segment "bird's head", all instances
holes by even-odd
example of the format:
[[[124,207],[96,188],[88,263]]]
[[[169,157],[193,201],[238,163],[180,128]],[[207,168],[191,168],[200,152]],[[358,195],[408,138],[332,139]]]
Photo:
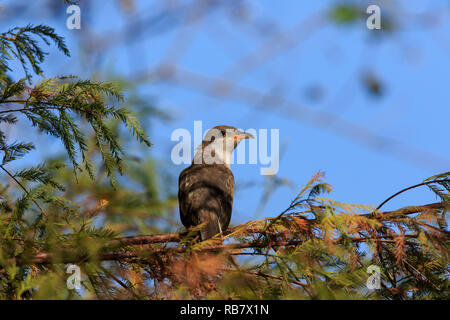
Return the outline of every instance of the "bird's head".
[[[231,154],[238,144],[244,139],[255,138],[250,134],[239,130],[232,126],[220,125],[211,129],[207,132],[201,145],[201,149],[198,150],[194,158],[194,164],[202,158],[202,163],[212,164],[213,163],[221,163],[230,164]]]

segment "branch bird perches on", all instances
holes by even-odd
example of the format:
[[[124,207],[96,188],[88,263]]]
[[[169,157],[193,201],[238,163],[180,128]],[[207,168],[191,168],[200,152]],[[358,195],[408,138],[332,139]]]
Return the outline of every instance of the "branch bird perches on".
[[[277,238],[277,233],[272,231],[273,241],[259,240],[255,240],[248,242],[238,243],[218,244],[212,243],[195,250],[203,252],[213,252],[238,250],[242,250],[252,248],[260,248],[294,246],[303,242],[299,239],[289,239]],[[165,234],[132,236],[115,239],[106,244],[105,247],[147,246],[154,244],[158,244],[179,243],[183,241],[188,233],[183,231],[182,233],[171,233]],[[189,251],[189,246],[156,248],[148,247],[139,250],[115,252],[111,251],[99,252],[95,258],[101,261],[134,259],[141,258],[147,259],[153,254],[185,253]],[[92,258],[86,255],[75,255],[69,251],[65,251],[57,259],[52,253],[41,252],[31,256],[27,259],[17,258],[18,264],[37,264],[62,263],[69,263],[82,262]],[[359,216],[375,220],[404,216],[431,210],[441,210],[445,209],[445,202],[437,202],[425,205],[405,207],[394,211],[381,212],[377,215],[370,214],[360,215]],[[253,221],[230,228],[217,237],[218,239],[229,236],[237,232],[243,233],[251,236],[255,236],[263,232],[270,235],[270,233],[265,227],[255,226]],[[374,237],[356,237],[350,238],[351,241],[358,242],[372,241],[389,242],[395,242],[395,236],[385,234]],[[302,216],[297,216],[302,218],[306,224],[313,224],[315,219],[307,219]],[[450,235],[448,231],[437,229],[447,237]],[[277,218],[269,218],[264,220],[271,223]],[[417,238],[417,235],[407,235],[406,238]],[[336,239],[337,242],[343,239]],[[235,252],[232,254],[240,254]],[[211,241],[214,242],[216,238]]]

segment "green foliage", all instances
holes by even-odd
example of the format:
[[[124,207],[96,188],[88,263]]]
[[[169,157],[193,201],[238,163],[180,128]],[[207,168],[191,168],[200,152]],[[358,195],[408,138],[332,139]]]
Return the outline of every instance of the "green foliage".
[[[450,202],[450,172],[446,172],[441,174],[435,175],[425,180],[424,181],[431,190],[432,191],[444,202]]]
[[[118,108],[108,104],[104,97],[114,98],[119,101],[123,99],[121,92],[111,83],[93,82],[89,80],[79,80],[74,76],[40,80],[34,87],[25,87],[25,78],[15,82],[9,80],[5,81],[1,94],[0,103],[7,106],[16,105],[21,107],[0,111],[1,121],[12,124],[16,122],[16,114],[22,114],[40,131],[60,139],[66,150],[75,172],[85,169],[93,179],[94,176],[92,164],[86,155],[88,150],[85,140],[85,133],[79,128],[78,120],[87,121],[96,136],[96,142],[113,185],[116,183],[115,171],[122,173],[122,164],[123,150],[109,127],[105,123],[105,119],[112,117],[122,121],[139,141],[149,146],[151,145],[137,118],[128,110],[124,108]],[[67,54],[63,40],[53,33],[53,29],[41,26],[35,27],[29,26],[21,29],[17,27],[0,37],[7,48],[12,47],[8,44],[9,40],[16,46],[23,47],[32,46],[33,50],[19,49],[15,54],[25,67],[25,56],[35,72],[40,74],[39,65],[45,54],[37,47],[37,43],[26,35],[27,31],[39,36],[44,40],[49,36],[63,52]],[[7,145],[2,138],[2,144],[6,160],[14,159],[14,155],[21,156],[29,150],[23,145]],[[5,135],[0,132],[0,139]],[[14,35],[13,39],[8,35]],[[13,159],[9,156],[11,152]]]
[[[64,187],[54,180],[52,173],[49,167],[44,164],[37,165],[39,166],[24,169],[14,174],[14,178],[26,180],[32,182],[36,182],[64,191]]]
[[[70,55],[68,50],[62,37],[58,36],[55,32],[53,28],[43,25],[33,26],[28,24],[26,27],[20,28],[17,27],[5,32],[0,35],[0,50],[2,61],[0,64],[0,71],[3,71],[3,79],[5,71],[10,70],[7,64],[7,60],[14,58],[19,60],[28,78],[31,77],[28,66],[29,64],[35,73],[41,75],[42,71],[39,65],[43,62],[47,52],[42,50],[36,38],[41,39],[45,44],[50,45],[50,41],[54,42],[58,49],[68,56]]]
[[[0,222],[0,297],[5,298],[25,298],[33,294],[37,297],[74,297],[73,293],[65,289],[57,294],[43,283],[48,281],[58,287],[66,285],[56,273],[55,267],[19,266],[14,261],[25,261],[38,251],[50,251],[55,259],[66,259],[66,248],[78,248],[72,256],[96,257],[96,252],[107,242],[118,235],[111,229],[92,225],[92,218],[103,209],[108,201],[103,198],[99,206],[88,213],[80,210],[77,198],[70,200],[70,184],[92,186],[94,180],[100,182],[95,173],[95,163],[101,169],[99,173],[102,177],[102,187],[114,195],[114,189],[105,187],[107,180],[114,187],[118,187],[116,173],[122,174],[125,166],[123,146],[120,141],[116,121],[124,124],[138,142],[148,146],[152,145],[136,116],[126,108],[115,106],[124,99],[121,91],[114,83],[81,80],[73,76],[44,79],[41,65],[47,53],[41,49],[39,40],[48,46],[51,40],[65,55],[70,56],[64,41],[51,27],[41,25],[37,26],[29,25],[23,28],[14,28],[0,35],[0,121],[3,125],[0,131],[0,149],[3,154],[0,169],[10,181],[1,185]],[[27,122],[39,132],[60,141],[63,145],[72,168],[65,168],[64,161],[52,161],[19,169],[12,169],[15,163],[37,147],[32,141],[8,141],[8,128],[23,126]],[[7,73],[11,71],[9,64],[14,58],[21,64],[26,77],[15,82]],[[42,78],[33,84],[30,70]],[[63,172],[70,172],[70,179],[61,183]],[[74,175],[82,178],[82,184],[73,179]],[[109,178],[104,180],[103,173]],[[63,267],[56,267],[64,272]]]
[[[77,79],[73,76],[47,79],[43,77],[40,65],[45,56],[34,36],[48,44],[51,39],[63,53],[68,53],[63,41],[51,28],[44,26],[28,26],[1,33],[0,86],[0,149],[3,154],[0,169],[3,173],[0,188],[0,299],[162,299],[178,298],[305,299],[448,299],[449,245],[446,221],[449,199],[449,172],[435,176],[423,181],[443,202],[428,206],[408,207],[384,213],[369,206],[342,203],[322,197],[331,191],[331,186],[322,181],[324,175],[320,171],[305,185],[287,208],[276,216],[236,226],[206,241],[198,242],[198,227],[180,233],[162,234],[176,231],[179,224],[175,218],[177,202],[174,190],[163,186],[177,184],[164,172],[162,164],[144,154],[145,160],[133,155],[128,147],[134,142],[147,147],[151,145],[137,114],[130,113],[123,98],[120,86],[133,86],[119,79],[112,83]],[[6,128],[19,126],[21,120],[23,125],[36,128],[39,133],[47,135],[64,146],[64,154],[41,164],[19,168],[14,166],[33,149],[46,148],[33,141],[9,141]],[[81,269],[83,291],[69,290],[66,284],[66,263],[76,263]],[[367,269],[371,264],[381,267],[382,289],[370,291],[366,287]],[[26,77],[14,82],[7,73],[11,59],[17,59],[26,71]],[[357,13],[343,6],[335,12],[335,20],[345,22],[352,21]],[[162,118],[167,116],[140,99],[132,99],[135,108],[139,106]],[[40,76],[40,80],[32,84],[27,65]],[[124,127],[132,133],[123,135]]]
[[[363,16],[364,12],[359,6],[352,4],[343,4],[333,7],[332,9],[329,13],[329,15],[330,19],[337,23],[342,24],[348,24],[354,22],[358,19]]]

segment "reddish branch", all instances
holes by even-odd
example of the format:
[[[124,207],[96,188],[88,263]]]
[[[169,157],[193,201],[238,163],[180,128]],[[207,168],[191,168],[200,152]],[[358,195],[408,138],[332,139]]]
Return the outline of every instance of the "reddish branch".
[[[410,206],[402,208],[397,210],[391,211],[379,212],[367,214],[365,216],[375,217],[377,216],[393,218],[392,217],[404,216],[417,213],[424,212],[432,210],[436,210],[443,209],[446,205],[442,202],[438,202],[430,204],[415,206]]]
[[[112,260],[122,260],[136,258],[151,258],[154,254],[183,253],[190,249],[186,247],[177,247],[155,248],[146,246],[140,250],[121,252],[104,252],[98,254],[97,259],[101,261]],[[141,245],[141,246],[159,243],[170,243],[182,241],[183,234],[175,233],[167,234],[136,236],[125,237],[116,239],[107,244],[111,246],[124,246]],[[275,240],[271,242],[257,240],[249,243],[236,243],[212,245],[200,248],[197,250],[202,251],[242,250],[242,249],[255,248],[279,247],[300,244],[301,240]],[[17,259],[17,263],[25,263],[38,264],[79,262],[87,260],[89,256],[77,256],[68,252],[56,258],[54,254],[43,252],[35,255],[27,259]],[[373,218],[384,217],[397,217],[432,210],[444,209],[445,203],[439,202],[420,206],[415,206],[407,207],[394,211],[364,215]],[[249,226],[242,224],[229,229],[224,232],[224,236],[240,229],[250,234],[258,232],[259,228]],[[350,239],[355,242],[370,241],[371,237],[363,238],[358,238]],[[387,239],[383,240],[377,238],[378,241],[393,241]],[[392,236],[385,235],[384,238],[392,238]]]
[[[98,260],[102,261],[111,260],[120,260],[136,258],[151,258],[152,255],[164,253],[184,253],[189,249],[185,247],[174,247],[172,248],[147,248],[144,250],[124,252],[112,252],[100,253],[98,256]],[[200,249],[201,252],[210,251],[215,252],[225,250],[239,249],[256,248],[262,248],[268,246],[266,242],[256,241],[257,242],[243,243],[238,243],[215,245],[208,246]],[[52,263],[54,259],[54,255],[50,253],[39,253],[26,260],[27,263],[38,264],[43,264]],[[89,257],[83,256],[67,256],[65,257],[60,257],[58,262],[67,263],[86,260]],[[290,241],[280,241],[272,243],[272,247],[286,246],[293,245],[297,245],[301,243],[300,239]]]

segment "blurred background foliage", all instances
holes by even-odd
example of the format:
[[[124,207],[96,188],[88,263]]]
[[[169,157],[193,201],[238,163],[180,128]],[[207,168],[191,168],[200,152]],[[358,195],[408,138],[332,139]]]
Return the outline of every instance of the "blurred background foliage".
[[[42,251],[59,253],[58,249],[74,247],[81,253],[96,253],[112,239],[121,236],[160,234],[183,230],[178,218],[177,177],[181,169],[168,161],[173,143],[169,139],[172,130],[179,127],[191,129],[193,120],[204,120],[204,129],[222,123],[244,127],[281,128],[284,135],[293,139],[282,141],[282,162],[279,176],[259,177],[258,169],[247,165],[234,168],[237,183],[233,220],[234,225],[250,220],[276,216],[296,194],[297,185],[302,185],[318,169],[330,169],[332,183],[345,186],[333,196],[344,202],[373,203],[404,187],[448,170],[449,161],[447,119],[449,109],[442,105],[448,96],[443,89],[449,73],[435,71],[448,68],[448,2],[409,5],[404,1],[375,1],[382,9],[382,30],[369,31],[365,27],[366,7],[374,1],[325,1],[317,5],[294,3],[276,6],[265,1],[219,1],[215,0],[169,1],[75,1],[81,7],[81,30],[66,29],[68,1],[5,1],[0,11],[2,31],[34,23],[48,25],[65,38],[71,57],[64,57],[56,47],[46,47],[50,55],[40,64],[44,74],[30,76],[29,81],[34,85],[41,79],[73,74],[96,83],[111,83],[123,96],[123,102],[111,96],[102,97],[104,104],[132,110],[153,144],[149,149],[130,133],[119,116],[102,119],[123,147],[123,174],[112,184],[111,170],[96,145],[97,134],[91,131],[89,121],[80,116],[79,128],[86,136],[87,156],[94,164],[94,181],[85,170],[75,174],[63,142],[32,128],[22,117],[17,124],[2,122],[0,127],[10,141],[33,141],[37,148],[9,165],[16,171],[44,162],[52,177],[65,190],[43,192],[41,200],[46,212],[51,212],[48,222],[33,222],[40,208],[31,204],[27,207],[26,226],[16,231],[24,245],[17,246],[6,229],[2,257],[23,256]],[[66,289],[66,267],[60,264],[23,266],[2,262],[6,266],[1,275],[2,298],[206,298],[444,298],[448,296],[447,283],[448,270],[447,233],[436,238],[437,251],[422,261],[429,263],[431,269],[421,287],[413,276],[407,274],[403,289],[391,283],[382,292],[365,290],[366,268],[373,262],[369,247],[376,251],[377,245],[357,247],[357,257],[340,259],[356,248],[347,243],[337,250],[322,233],[309,234],[310,230],[297,224],[297,233],[287,240],[320,238],[293,252],[287,247],[278,252],[266,252],[255,260],[243,256],[237,260],[258,275],[250,278],[234,271],[220,277],[220,287],[216,286],[216,272],[229,262],[225,255],[207,255],[201,258],[160,256],[161,261],[150,267],[138,262],[105,262],[91,261],[81,264],[84,288],[76,291]],[[8,174],[2,174],[2,197],[4,213],[12,213],[24,191]],[[411,196],[390,201],[391,209],[432,202],[437,193],[412,190]],[[443,64],[421,66],[434,72],[432,81],[424,70],[406,76],[398,65],[413,65],[438,57]],[[9,61],[8,81],[15,83],[27,75],[16,58]],[[429,212],[433,225],[445,231],[445,208]],[[420,48],[429,33],[441,53],[426,55]],[[270,236],[262,233],[264,241],[280,241],[285,238],[282,220]],[[331,217],[341,210],[340,204],[318,200]],[[385,61],[377,56],[390,55],[386,43],[399,45],[395,59]],[[386,283],[398,259],[381,250],[392,263],[383,276]],[[253,239],[254,231],[232,236],[244,243]],[[328,230],[344,222],[331,219],[319,227]],[[405,226],[392,222],[390,232],[403,234]],[[423,80],[405,88],[402,83],[415,78]],[[23,181],[25,188],[37,188],[36,183]],[[420,105],[415,109],[406,106],[412,99]],[[412,39],[409,30],[426,34]],[[303,208],[294,217],[312,214]],[[417,231],[417,223],[407,222],[409,229]],[[360,209],[348,205],[344,214]],[[28,247],[29,241],[36,241],[36,251]],[[322,56],[322,60],[311,60],[311,56]],[[304,262],[312,251],[311,263]],[[362,258],[356,270],[352,264]],[[315,63],[298,64],[304,59]],[[323,212],[312,212],[323,219]],[[446,192],[448,185],[439,185]]]

